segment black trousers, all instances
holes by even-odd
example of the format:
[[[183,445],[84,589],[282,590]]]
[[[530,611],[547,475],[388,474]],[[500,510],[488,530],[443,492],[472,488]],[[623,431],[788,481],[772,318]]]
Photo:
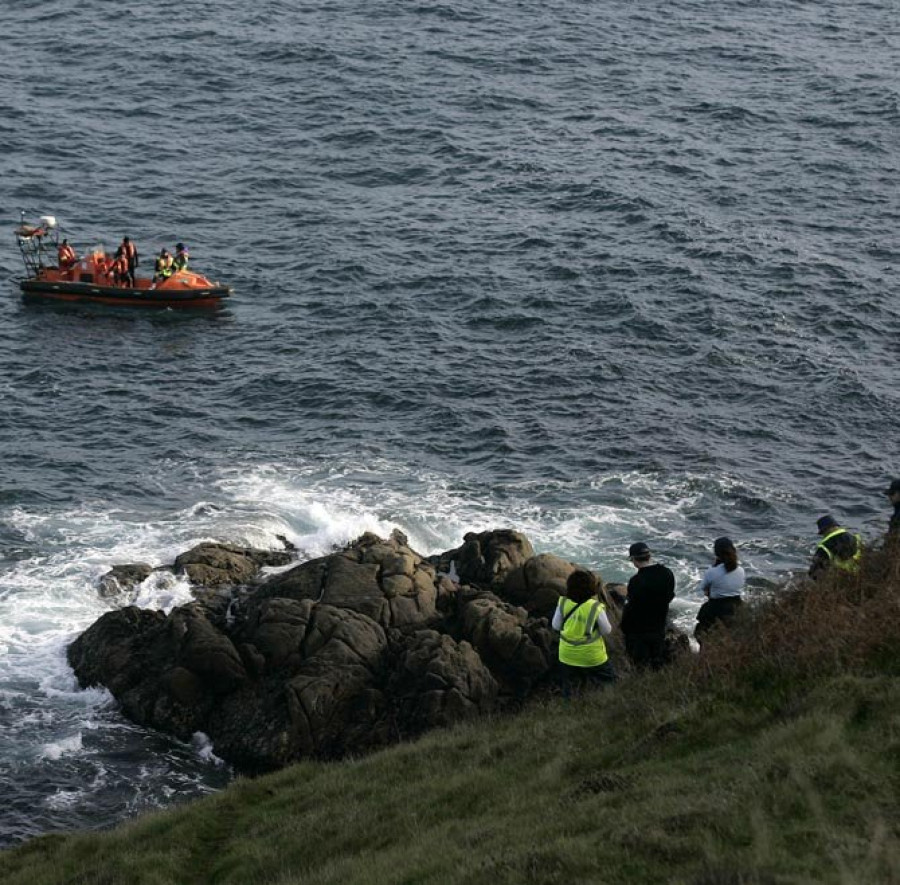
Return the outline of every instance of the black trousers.
[[[602,664],[594,667],[578,667],[558,662],[558,670],[563,697],[569,698],[572,693],[580,693],[587,688],[598,687],[616,682],[617,677],[611,662],[608,660]]]
[[[697,619],[697,625],[695,629],[695,637],[700,638],[704,633],[709,631],[715,624],[720,622],[727,626],[733,621],[743,602],[739,596],[709,599],[703,604],[698,612]]]
[[[658,669],[666,663],[667,659],[665,636],[665,631],[649,633],[625,633],[625,646],[627,655],[634,665],[640,668],[649,667],[653,669]]]

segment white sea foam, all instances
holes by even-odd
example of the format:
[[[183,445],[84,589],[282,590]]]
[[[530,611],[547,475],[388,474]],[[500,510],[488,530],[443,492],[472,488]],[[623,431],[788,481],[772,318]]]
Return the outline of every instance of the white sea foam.
[[[286,536],[308,557],[323,555],[368,530],[385,537],[396,527],[406,534],[413,548],[426,556],[460,546],[464,533],[508,526],[526,533],[538,552],[552,552],[601,572],[607,581],[626,581],[634,573],[626,556],[628,546],[637,539],[647,540],[676,575],[677,598],[671,606],[675,625],[690,630],[702,599],[695,588],[710,559],[711,537],[695,537],[691,516],[715,508],[726,514],[731,502],[745,496],[776,501],[787,494],[777,489],[748,490],[728,475],[704,474],[665,475],[652,471],[627,471],[598,477],[586,487],[540,479],[505,484],[500,492],[450,483],[445,477],[386,462],[357,463],[346,457],[329,465],[280,463],[235,466],[225,470],[216,485],[233,508],[248,515],[256,510],[272,542],[278,533]],[[743,561],[749,573],[771,571],[768,560],[769,541],[752,537],[739,538]]]
[[[80,752],[82,749],[82,736],[80,732],[79,733],[50,743],[44,744],[40,751],[39,755],[43,758],[53,760],[57,760],[66,755]]]
[[[502,497],[487,489],[453,488],[444,478],[386,463],[353,468],[346,463],[330,470],[319,465],[273,464],[226,469],[217,486],[245,514],[258,508],[261,524],[267,523],[270,545],[277,534],[285,534],[307,557],[322,555],[368,530],[385,537],[396,527],[407,535],[413,548],[426,555],[458,547],[466,532],[507,526],[523,531],[540,551],[550,551],[608,573],[611,580],[622,580],[631,573],[624,551],[637,538],[652,540],[657,548],[697,548],[697,558],[675,559],[670,563],[684,586],[692,586],[707,558],[708,538],[691,539],[686,530],[687,516],[706,499],[727,494],[728,479],[685,476],[674,482],[651,473],[630,472],[602,477],[591,483],[586,501],[585,490],[571,489],[571,506],[560,505],[569,490],[562,483],[520,482],[506,486]],[[555,501],[552,509],[540,505],[549,496]],[[617,499],[616,504],[596,500],[603,497]]]
[[[205,762],[220,766],[225,764],[221,758],[215,755],[213,745],[209,737],[204,732],[195,732],[192,737],[191,744],[197,756]]]
[[[141,608],[156,609],[169,613],[174,607],[188,603],[193,600],[190,583],[185,576],[177,576],[171,572],[165,571],[159,571],[151,574],[148,578],[141,582],[131,595],[131,603]]]
[[[152,524],[119,512],[105,512],[100,504],[59,512],[32,512],[15,507],[3,515],[40,555],[8,564],[0,574],[0,645],[6,652],[0,656],[0,697],[4,712],[0,725],[0,761],[29,766],[29,752],[43,760],[42,778],[53,778],[53,766],[63,766],[81,750],[81,728],[103,733],[107,745],[115,746],[118,723],[108,714],[114,702],[106,688],[80,689],[66,658],[66,647],[87,627],[120,600],[102,600],[97,591],[99,577],[115,564],[144,560],[154,565],[168,563],[196,537],[197,528],[187,518],[162,516]],[[137,605],[165,610],[192,599],[187,581],[164,572],[155,572],[126,600]],[[129,735],[122,731],[121,739],[128,742]]]
[[[88,794],[88,791],[82,790],[59,790],[45,798],[45,804],[52,809],[57,810],[62,810],[75,807],[81,803]]]

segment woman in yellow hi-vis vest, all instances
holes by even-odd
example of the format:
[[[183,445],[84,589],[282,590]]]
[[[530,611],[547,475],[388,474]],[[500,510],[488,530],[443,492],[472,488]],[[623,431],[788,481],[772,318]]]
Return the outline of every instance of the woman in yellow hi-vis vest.
[[[559,654],[559,664],[563,694],[568,697],[573,683],[579,685],[591,684],[600,685],[615,681],[616,675],[608,656],[604,637],[611,634],[612,628],[605,611],[605,607],[598,597],[598,581],[592,573],[584,570],[577,570],[568,576],[565,596],[560,596],[551,626],[560,633]]]

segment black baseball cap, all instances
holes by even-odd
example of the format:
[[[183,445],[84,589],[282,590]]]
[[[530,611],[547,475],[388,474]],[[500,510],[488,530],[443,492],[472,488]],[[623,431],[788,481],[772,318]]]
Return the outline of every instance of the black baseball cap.
[[[637,542],[630,545],[628,552],[628,557],[631,558],[643,559],[648,557],[651,553],[650,549],[646,543],[642,542]]]
[[[838,527],[839,524],[835,518],[829,514],[821,516],[817,521],[817,528],[820,533],[832,528]]]

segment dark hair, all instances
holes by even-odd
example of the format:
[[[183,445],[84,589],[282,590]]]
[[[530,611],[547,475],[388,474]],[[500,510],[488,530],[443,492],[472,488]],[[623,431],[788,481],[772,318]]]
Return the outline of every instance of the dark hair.
[[[598,583],[596,578],[593,573],[582,569],[579,569],[569,574],[566,585],[566,596],[575,603],[580,603],[589,599],[597,593],[598,587]]]
[[[738,566],[738,555],[734,544],[728,537],[720,537],[714,541],[714,552],[718,561],[724,564],[726,572],[733,572]]]

